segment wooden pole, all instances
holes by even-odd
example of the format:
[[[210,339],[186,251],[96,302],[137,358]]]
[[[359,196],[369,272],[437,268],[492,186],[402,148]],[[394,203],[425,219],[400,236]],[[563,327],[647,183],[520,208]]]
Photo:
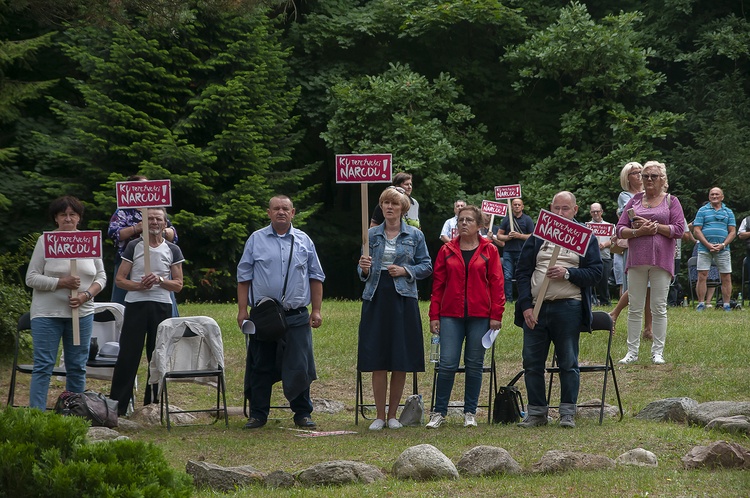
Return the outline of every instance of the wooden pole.
[[[148,219],[148,208],[142,208],[142,236],[144,243],[144,276],[151,274],[150,257],[150,244],[149,240]]]
[[[368,237],[369,223],[368,200],[368,183],[361,183],[361,208],[362,230],[362,252],[364,256],[369,256],[369,242]]]
[[[508,204],[508,208],[509,226],[510,231],[518,231],[515,223],[514,218],[512,211],[512,199],[507,200]]]
[[[547,276],[545,276],[533,311],[534,320],[538,319],[539,312],[548,288],[550,280]],[[560,246],[555,244],[549,263],[548,268],[555,266],[560,250]]]
[[[72,313],[73,344],[77,346],[81,344],[80,335],[79,308],[72,308]],[[76,277],[77,275],[77,260],[71,258],[70,263],[70,272],[71,276]],[[70,293],[71,297],[76,297],[79,289],[71,289]]]
[[[492,230],[494,223],[495,216],[493,213],[491,216],[490,223],[488,229],[488,236],[491,240],[492,238]]]

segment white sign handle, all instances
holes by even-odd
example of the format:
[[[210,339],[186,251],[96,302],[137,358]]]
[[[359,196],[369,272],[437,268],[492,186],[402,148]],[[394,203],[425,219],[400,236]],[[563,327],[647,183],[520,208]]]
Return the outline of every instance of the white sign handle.
[[[150,244],[149,240],[148,219],[148,208],[142,208],[142,236],[144,243],[144,276],[151,274],[150,257]]]
[[[368,201],[368,183],[361,183],[361,208],[362,230],[362,252],[364,256],[369,256],[369,241],[368,236],[369,224]]]
[[[81,344],[80,337],[79,309],[80,308],[72,308],[72,313],[73,343],[76,347]],[[70,263],[70,274],[73,278],[77,276],[77,260],[71,258]],[[71,289],[70,294],[71,297],[76,297],[78,293],[78,289]]]
[[[509,227],[510,231],[518,231],[517,228],[515,224],[514,217],[512,211],[512,199],[508,199],[507,201],[508,205],[508,209]]]
[[[494,223],[495,216],[496,215],[492,214],[490,219],[490,223],[488,229],[488,237],[491,241],[492,239],[492,234],[493,234],[492,230]]]
[[[533,312],[534,319],[537,320],[541,306],[544,300],[550,281],[549,277],[545,276],[541,286]],[[548,268],[555,266],[560,250],[560,245],[555,245],[549,262]]]

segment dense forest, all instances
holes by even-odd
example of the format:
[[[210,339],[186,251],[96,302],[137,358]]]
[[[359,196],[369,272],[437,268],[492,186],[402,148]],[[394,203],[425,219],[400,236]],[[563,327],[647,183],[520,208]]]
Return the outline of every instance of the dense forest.
[[[473,202],[492,198],[493,186],[521,183],[527,213],[534,218],[558,189],[575,192],[585,221],[590,202],[602,203],[607,221],[614,221],[620,169],[629,161],[659,160],[667,164],[670,193],[679,197],[690,221],[712,186],[720,186],[739,221],[750,212],[747,159],[750,144],[750,30],[743,0],[608,0],[567,2],[551,0],[265,0],[0,0],[0,253],[15,253],[30,234],[53,228],[45,213],[51,199],[66,193],[86,202],[85,228],[104,230],[115,207],[114,184],[133,174],[172,179],[173,205],[169,211],[187,259],[182,299],[223,301],[235,296],[234,271],[247,235],[268,222],[264,208],[273,193],[289,194],[298,209],[294,224],[308,232],[316,243],[327,274],[326,297],[357,298],[362,289],[355,273],[361,234],[359,187],[334,182],[334,155],[340,153],[393,153],[395,171],[412,172],[423,230],[435,255],[439,231],[457,197]],[[733,244],[737,280],[745,247]],[[371,208],[384,185],[372,184],[369,190]],[[18,274],[3,268],[4,283],[19,283]],[[112,248],[106,247],[106,261],[111,272]]]

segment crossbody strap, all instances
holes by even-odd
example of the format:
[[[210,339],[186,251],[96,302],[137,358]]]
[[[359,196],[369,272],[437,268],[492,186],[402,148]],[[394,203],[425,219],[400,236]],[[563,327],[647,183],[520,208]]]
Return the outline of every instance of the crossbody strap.
[[[283,306],[283,304],[287,287],[289,272],[291,265],[292,258],[293,254],[294,244],[294,237],[290,232],[291,243],[287,268],[282,291],[281,302]],[[253,282],[251,279],[251,300],[253,307],[255,304],[254,294],[253,287]]]

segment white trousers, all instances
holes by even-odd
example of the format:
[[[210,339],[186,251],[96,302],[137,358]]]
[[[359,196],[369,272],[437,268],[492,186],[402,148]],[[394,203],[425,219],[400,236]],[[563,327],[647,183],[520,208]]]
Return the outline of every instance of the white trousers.
[[[652,328],[653,340],[651,355],[663,355],[667,326],[667,299],[669,288],[672,278],[670,273],[659,267],[645,265],[630,268],[627,273],[629,298],[628,319],[628,352],[637,356],[640,343],[642,318],[645,305],[646,293],[650,282],[650,307],[653,317],[653,324]]]

